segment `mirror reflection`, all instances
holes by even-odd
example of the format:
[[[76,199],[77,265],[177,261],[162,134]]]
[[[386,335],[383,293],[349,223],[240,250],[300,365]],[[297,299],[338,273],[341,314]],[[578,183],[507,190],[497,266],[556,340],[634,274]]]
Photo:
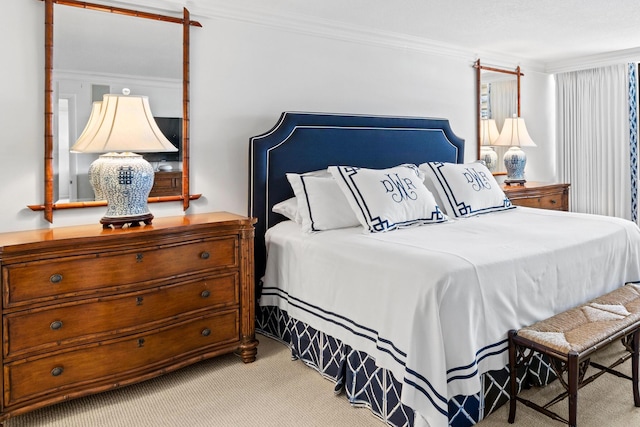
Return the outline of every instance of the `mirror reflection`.
[[[516,76],[490,71],[482,70],[481,75],[481,97],[482,101],[481,116],[482,119],[494,119],[498,129],[502,129],[503,124],[505,119],[517,113],[517,85]]]
[[[88,176],[89,165],[97,158],[97,154],[69,153],[69,147],[73,145],[87,124],[94,101],[101,101],[104,94],[120,94],[127,87],[133,95],[148,95],[152,112],[165,136],[180,150],[182,139],[182,27],[176,24],[72,7],[56,6],[55,11],[53,68],[54,128],[53,158],[55,203],[96,200]],[[156,171],[156,184],[150,196],[181,195],[181,151],[174,153],[150,153],[144,155]]]
[[[479,114],[478,137],[478,155],[480,159],[486,158],[486,152],[490,150],[496,153],[495,160],[495,166],[491,166],[490,169],[495,175],[506,174],[506,169],[502,160],[508,147],[491,146],[502,129],[505,119],[520,114],[519,95],[519,79],[520,74],[519,67],[515,70],[503,70],[498,68],[479,66],[479,60],[476,64],[478,76],[478,110]]]

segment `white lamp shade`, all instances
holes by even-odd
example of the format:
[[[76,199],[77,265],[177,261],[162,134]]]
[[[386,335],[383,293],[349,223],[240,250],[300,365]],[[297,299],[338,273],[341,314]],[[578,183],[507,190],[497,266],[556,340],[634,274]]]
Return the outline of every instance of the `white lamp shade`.
[[[496,123],[495,119],[481,119],[481,145],[493,145],[498,138],[499,134]]]
[[[166,138],[158,127],[153,116],[146,96],[131,96],[107,94],[103,96],[97,119],[93,119],[96,108],[95,103],[87,126],[70,151],[74,152],[95,153],[120,152],[160,152],[177,151],[176,147]]]
[[[88,134],[93,134],[97,131],[102,104],[103,103],[98,101],[93,103],[92,108],[89,119],[83,131],[79,137],[76,143],[71,149],[71,152],[83,152],[85,146],[89,143],[90,139],[86,138]],[[80,145],[77,142],[82,141]]]
[[[523,118],[519,117],[514,117],[505,119],[504,125],[499,137],[492,145],[497,146],[536,146],[536,145],[529,135]]]

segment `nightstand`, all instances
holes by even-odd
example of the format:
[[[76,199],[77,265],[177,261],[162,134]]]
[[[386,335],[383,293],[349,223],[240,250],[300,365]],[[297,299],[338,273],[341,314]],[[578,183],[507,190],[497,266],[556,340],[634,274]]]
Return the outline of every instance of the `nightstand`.
[[[568,211],[569,207],[568,196],[570,184],[556,183],[532,182],[528,181],[521,185],[509,185],[503,184],[502,188],[513,205],[555,210]]]

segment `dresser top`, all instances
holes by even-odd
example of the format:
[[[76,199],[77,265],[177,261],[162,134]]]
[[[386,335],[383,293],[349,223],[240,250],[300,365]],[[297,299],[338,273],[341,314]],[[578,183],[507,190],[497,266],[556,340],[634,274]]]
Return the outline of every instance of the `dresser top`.
[[[169,232],[177,227],[187,227],[196,228],[210,224],[221,226],[227,225],[231,226],[236,225],[252,226],[254,222],[251,218],[227,212],[214,212],[179,216],[154,218],[152,224],[133,227],[124,227],[120,229],[104,229],[100,223],[74,226],[0,233],[0,254],[7,246],[30,244],[47,241],[58,241],[72,239],[102,238],[116,237],[126,234],[145,233],[151,231],[165,231]]]
[[[527,181],[522,184],[515,184],[511,185],[507,184],[503,184],[501,185],[504,190],[522,190],[527,189],[550,188],[565,188],[571,186],[567,183],[559,183],[545,182]]]

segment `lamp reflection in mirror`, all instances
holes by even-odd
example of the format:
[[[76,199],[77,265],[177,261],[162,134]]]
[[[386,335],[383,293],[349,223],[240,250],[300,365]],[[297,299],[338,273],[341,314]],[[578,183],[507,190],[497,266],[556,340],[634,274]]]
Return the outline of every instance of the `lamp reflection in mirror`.
[[[83,152],[85,147],[92,140],[86,136],[94,133],[97,131],[102,102],[93,102],[89,119],[85,128],[72,148],[72,152]],[[110,153],[102,155],[90,165],[88,172],[89,180],[94,193],[94,200],[105,200],[105,198],[100,185],[100,179],[99,170],[106,157],[115,153]]]
[[[490,146],[496,141],[499,135],[495,119],[481,119],[481,138],[480,159],[484,161],[487,167],[492,172],[497,168],[498,155]]]
[[[88,124],[72,148],[70,152],[83,153],[105,153],[90,168],[90,177],[96,197],[104,197],[107,201],[107,212],[100,221],[104,228],[114,227],[120,228],[127,224],[137,226],[142,222],[151,225],[153,217],[147,206],[147,199],[154,182],[154,169],[139,153],[149,152],[178,151],[159,129],[154,119],[146,96],[133,96],[106,94],[101,103],[94,103]]]
[[[504,154],[504,162],[507,172],[507,176],[504,182],[507,184],[522,184],[526,181],[524,177],[524,171],[526,164],[526,153],[519,148],[523,146],[537,146],[529,135],[523,118],[514,116],[514,118],[506,118],[500,135],[493,145],[496,146],[507,146],[512,147]]]

